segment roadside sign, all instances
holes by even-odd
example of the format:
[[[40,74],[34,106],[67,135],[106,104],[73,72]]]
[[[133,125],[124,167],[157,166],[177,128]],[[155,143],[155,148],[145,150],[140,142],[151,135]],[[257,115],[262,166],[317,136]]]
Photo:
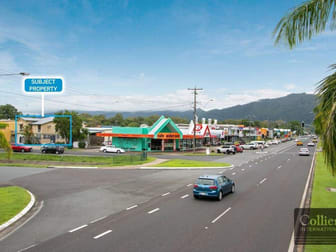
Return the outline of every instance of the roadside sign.
[[[27,94],[60,94],[64,92],[64,79],[61,77],[39,76],[35,77],[27,77],[23,78],[23,92]]]

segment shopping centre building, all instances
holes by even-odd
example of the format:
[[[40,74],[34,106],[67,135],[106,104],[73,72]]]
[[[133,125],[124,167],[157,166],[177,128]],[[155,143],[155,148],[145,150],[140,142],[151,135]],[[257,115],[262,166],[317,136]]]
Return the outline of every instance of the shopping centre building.
[[[260,140],[268,137],[273,138],[273,131],[265,128],[246,127],[243,125],[238,125],[218,124],[216,120],[208,119],[207,123],[204,117],[201,122],[197,123],[195,128],[193,121],[188,124],[176,124],[169,118],[162,116],[151,126],[143,125],[140,127],[122,127],[116,126],[96,128],[88,128],[95,143],[100,138],[99,142],[125,149],[127,151],[184,151],[191,150],[193,146],[194,131],[195,131],[196,145],[197,148],[212,145],[218,145],[224,142],[233,142],[245,139],[249,141],[254,140]],[[282,135],[286,134],[289,135],[290,130],[281,130]]]

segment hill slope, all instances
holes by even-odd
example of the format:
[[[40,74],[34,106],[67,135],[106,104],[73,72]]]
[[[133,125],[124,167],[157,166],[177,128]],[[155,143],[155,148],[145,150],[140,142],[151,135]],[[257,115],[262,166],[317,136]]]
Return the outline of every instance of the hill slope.
[[[290,121],[295,120],[304,121],[309,125],[314,119],[313,109],[316,105],[316,97],[312,94],[300,93],[302,94],[291,94],[283,97],[272,99],[265,99],[250,103],[247,104],[234,106],[229,108],[204,111],[200,109],[197,112],[199,118],[203,117],[221,120],[230,119],[239,119],[262,120],[279,120]],[[137,112],[119,112],[125,117],[145,116],[156,115],[175,116],[190,119],[193,117],[193,111],[139,111]],[[92,114],[103,114],[108,117],[114,116],[117,112],[95,111],[97,112],[86,112]]]

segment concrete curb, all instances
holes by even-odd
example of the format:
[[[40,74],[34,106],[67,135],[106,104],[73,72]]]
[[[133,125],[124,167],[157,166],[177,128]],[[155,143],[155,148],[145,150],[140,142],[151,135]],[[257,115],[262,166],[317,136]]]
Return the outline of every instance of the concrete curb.
[[[138,169],[155,170],[192,170],[209,169],[223,169],[232,168],[235,166],[233,165],[229,166],[221,167],[141,167]]]
[[[46,168],[63,168],[78,169],[98,169],[98,167],[84,167],[70,166],[49,166]]]
[[[30,195],[31,199],[27,206],[19,213],[15,216],[6,222],[4,224],[0,225],[0,232],[2,231],[20,219],[29,212],[34,205],[36,201],[35,196],[29,191],[25,189]]]

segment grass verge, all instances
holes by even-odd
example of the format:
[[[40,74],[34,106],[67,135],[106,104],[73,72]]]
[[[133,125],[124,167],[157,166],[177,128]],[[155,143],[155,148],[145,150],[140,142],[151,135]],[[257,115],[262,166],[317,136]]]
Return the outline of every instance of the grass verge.
[[[311,203],[311,208],[336,208],[336,193],[328,191],[327,188],[330,187],[336,188],[336,179],[331,174],[327,166],[324,161],[323,152],[318,152],[316,156],[316,163],[314,177],[312,196]],[[304,250],[310,252],[331,251],[336,251],[336,245],[306,245]]]
[[[39,154],[28,154],[14,153],[10,162],[6,162],[6,157],[4,153],[0,153],[0,160],[3,160],[5,162],[1,162],[1,166],[13,166],[17,164],[22,164],[19,166],[23,166],[34,167],[39,166],[46,167],[50,165],[80,165],[87,166],[110,167],[117,166],[138,165],[143,164],[154,161],[156,159],[153,157],[148,157],[144,161],[141,154],[125,155],[115,155],[107,157],[105,156],[71,156],[61,155]]]
[[[176,159],[172,159],[174,160],[169,160],[156,165],[154,166],[157,167],[223,167],[230,166],[230,164],[226,163],[211,162],[203,161],[186,160]]]
[[[1,187],[0,190],[0,224],[2,224],[12,218],[20,212],[30,201],[30,196],[28,192],[24,189],[20,187],[14,186],[9,186],[7,187]]]

